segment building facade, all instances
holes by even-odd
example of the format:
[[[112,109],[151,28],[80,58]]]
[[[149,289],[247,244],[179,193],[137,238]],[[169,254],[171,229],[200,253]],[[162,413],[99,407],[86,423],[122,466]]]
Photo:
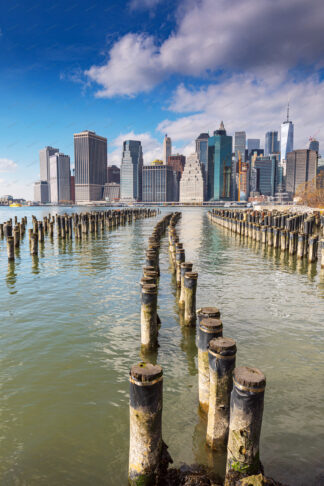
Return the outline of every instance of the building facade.
[[[70,179],[71,175],[70,170],[70,157],[61,153],[56,153],[50,157],[50,197],[51,203],[59,203],[71,201]]]
[[[59,152],[59,148],[54,148],[50,146],[46,146],[46,147],[42,149],[39,151],[40,165],[40,180],[49,182],[50,178],[50,162],[49,158],[56,153]]]
[[[163,142],[163,162],[166,166],[167,165],[169,156],[173,155],[172,154],[172,145],[171,138],[167,136],[167,134],[166,133]]]
[[[257,157],[253,160],[252,164],[251,175],[251,188],[250,186],[251,193],[274,197],[274,195],[278,192],[278,188],[282,180],[282,172],[281,168],[279,164],[278,156],[274,155],[268,155],[270,156]]]
[[[311,150],[317,151],[318,154],[319,152],[319,141],[314,138],[311,137],[310,139],[309,148]]]
[[[107,182],[109,183],[113,183],[120,184],[120,168],[115,165],[114,165],[109,166],[108,164],[107,171]]]
[[[142,202],[167,202],[176,200],[176,191],[173,167],[166,165],[154,164],[156,165],[143,166],[142,173]]]
[[[185,203],[199,203],[203,202],[204,198],[204,185],[203,168],[197,153],[191,155],[186,158],[186,163],[180,182],[180,202]]]
[[[196,151],[196,152],[201,163],[205,168],[205,172],[207,173],[208,159],[208,146],[209,134],[207,133],[201,133],[195,141]]]
[[[281,129],[280,146],[281,160],[282,162],[287,160],[287,155],[288,153],[293,151],[294,137],[294,127],[293,123],[289,120],[289,105],[288,103],[287,112],[287,120],[285,121],[281,124]]]
[[[119,201],[120,197],[120,184],[118,184],[114,182],[109,182],[105,184],[104,189],[104,199],[108,201]]]
[[[303,149],[299,150],[295,150],[287,154],[286,173],[286,191],[292,196],[296,193],[297,189],[305,183],[311,181],[315,178],[317,174],[318,160],[318,155],[316,151],[307,149]]]
[[[49,183],[46,181],[38,181],[34,183],[34,202],[44,203],[48,203],[49,201]]]
[[[247,146],[248,156],[256,150],[260,149],[260,139],[247,139]]]
[[[76,202],[98,201],[102,199],[103,195],[103,187],[106,181],[107,173],[107,138],[98,135],[92,131],[87,130],[74,135],[74,147],[75,169],[75,196]]]
[[[246,132],[244,131],[237,131],[239,132],[235,132],[234,139],[234,147],[235,157],[237,161],[239,159],[239,155],[240,153],[241,157],[242,162],[245,162],[245,158],[246,140]]]
[[[175,154],[177,155],[172,155],[168,157],[168,165],[174,170],[181,173],[182,174],[183,172],[186,160],[186,158],[185,156],[180,154]]]
[[[209,138],[208,145],[208,171],[207,198],[213,200],[230,200],[232,196],[231,191],[232,156],[232,137],[227,135],[222,121],[219,130],[214,131],[214,135]]]
[[[267,156],[277,153],[280,151],[280,145],[278,139],[278,131],[270,131],[265,134],[265,140],[264,155]]]
[[[123,142],[123,146],[122,159],[120,171],[120,200],[132,202],[142,200],[142,177],[143,159],[142,146],[140,141],[128,140]]]

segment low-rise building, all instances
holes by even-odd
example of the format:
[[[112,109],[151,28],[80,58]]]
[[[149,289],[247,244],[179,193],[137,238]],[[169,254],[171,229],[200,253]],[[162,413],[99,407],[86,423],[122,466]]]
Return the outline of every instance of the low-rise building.
[[[204,198],[204,183],[203,170],[197,154],[196,153],[187,157],[185,166],[180,182],[180,202],[187,203],[199,202],[203,202]]]

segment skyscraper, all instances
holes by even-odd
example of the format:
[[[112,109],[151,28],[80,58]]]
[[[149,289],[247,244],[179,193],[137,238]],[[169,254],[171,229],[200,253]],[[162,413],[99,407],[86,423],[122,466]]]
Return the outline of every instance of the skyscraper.
[[[251,182],[251,191],[256,192],[262,195],[269,196],[274,196],[278,189],[278,183],[280,179],[280,170],[278,160],[278,156],[271,155],[267,156],[254,157],[256,158],[252,161],[252,166],[255,171],[255,176]]]
[[[120,168],[115,165],[114,165],[109,166],[108,164],[107,171],[107,182],[109,183],[113,183],[120,184]]]
[[[281,138],[280,142],[281,146],[281,161],[287,160],[287,155],[288,153],[293,151],[294,133],[294,128],[293,124],[289,119],[289,104],[288,102],[287,113],[287,120],[282,123],[281,126]]]
[[[38,181],[34,183],[34,202],[44,203],[48,203],[49,201],[49,183],[46,181]]]
[[[70,173],[70,157],[61,153],[56,153],[50,157],[50,198],[52,203],[59,203],[69,201],[71,200]]]
[[[295,150],[287,154],[286,175],[286,191],[292,196],[295,194],[297,189],[305,183],[311,181],[316,177],[317,173],[318,159],[318,155],[316,151],[307,149],[303,149],[299,150]]]
[[[102,199],[103,195],[103,187],[106,181],[107,173],[107,139],[98,135],[92,131],[87,130],[74,135],[75,178],[75,196],[76,202],[87,201],[97,201]]]
[[[278,131],[270,131],[266,133],[265,138],[265,142],[264,155],[266,156],[280,152],[279,151]]]
[[[54,148],[50,146],[46,146],[46,147],[42,149],[39,151],[40,165],[40,180],[49,182],[50,178],[50,168],[49,157],[53,155],[58,152],[59,152],[59,148]]]
[[[183,172],[186,160],[186,158],[185,156],[180,154],[175,154],[177,155],[173,155],[169,156],[168,160],[168,164],[173,170],[181,173],[182,174]]]
[[[200,161],[197,153],[187,156],[185,166],[180,182],[180,202],[203,202],[204,198],[204,184],[203,169],[203,165]]]
[[[171,166],[155,164],[155,165],[143,166],[142,173],[142,202],[161,202],[176,201],[177,188],[173,185],[175,184],[174,172]]]
[[[244,131],[238,131],[240,132],[235,132],[234,139],[234,145],[235,157],[237,161],[239,158],[239,153],[241,154],[241,158],[242,162],[245,162],[245,158],[246,138],[246,132]]]
[[[123,146],[122,159],[120,173],[120,199],[128,201],[141,201],[142,197],[142,175],[143,159],[142,146],[140,141],[128,140],[123,142]]]
[[[163,162],[166,166],[168,162],[168,157],[172,155],[172,145],[171,138],[167,136],[167,134],[166,133],[164,138],[163,145]]]
[[[248,155],[250,156],[251,152],[252,154],[254,150],[256,150],[260,149],[260,139],[247,139],[247,145]]]
[[[311,137],[310,139],[309,148],[311,150],[313,150],[317,152],[318,154],[319,152],[319,140],[318,142],[315,138]]]
[[[208,199],[217,200],[231,200],[231,178],[232,156],[232,137],[227,135],[222,121],[219,130],[214,131],[214,135],[209,138],[208,145]]]
[[[196,152],[198,156],[200,162],[204,165],[206,174],[207,173],[208,157],[208,144],[209,134],[207,133],[201,133],[195,142],[196,148]]]

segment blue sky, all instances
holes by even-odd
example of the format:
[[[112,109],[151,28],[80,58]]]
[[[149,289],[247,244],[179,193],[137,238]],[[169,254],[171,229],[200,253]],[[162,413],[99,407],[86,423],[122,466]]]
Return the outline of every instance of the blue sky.
[[[229,133],[245,129],[249,138],[259,137],[263,140],[265,131],[279,128],[284,118],[288,98],[291,105],[291,117],[295,125],[295,148],[306,148],[309,136],[315,135],[324,144],[323,118],[324,102],[323,64],[324,60],[324,15],[321,1],[281,0],[139,0],[100,2],[42,0],[38,2],[2,2],[0,22],[0,86],[1,90],[0,133],[0,193],[32,198],[32,185],[39,175],[38,150],[46,145],[53,145],[70,156],[73,164],[73,133],[86,129],[91,129],[108,138],[109,163],[120,163],[121,145],[124,138],[142,139],[146,163],[161,155],[161,143],[165,131],[172,137],[175,152],[191,153],[194,140],[200,132],[216,130],[222,118]]]

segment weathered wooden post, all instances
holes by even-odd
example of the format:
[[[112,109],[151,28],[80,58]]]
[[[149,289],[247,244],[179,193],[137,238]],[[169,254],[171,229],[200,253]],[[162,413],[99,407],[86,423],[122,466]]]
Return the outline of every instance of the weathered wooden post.
[[[30,247],[30,251],[31,255],[37,255],[38,253],[38,235],[34,233],[31,234]]]
[[[181,264],[185,262],[185,250],[182,248],[180,248],[176,250],[176,283],[178,288],[181,288]]]
[[[255,368],[243,367],[237,367],[233,373],[233,389],[231,394],[230,409],[230,420],[227,453],[227,460],[225,485],[228,485],[231,473],[239,473],[243,476],[247,476],[261,472],[261,466],[259,454],[259,445],[262,421],[264,398],[264,394],[266,383],[266,379],[263,373],[259,370]]]
[[[318,236],[312,236],[309,238],[308,255],[308,263],[312,263],[316,261],[317,257],[318,238]]]
[[[199,401],[200,410],[206,413],[208,412],[209,402],[209,385],[210,381],[209,377],[210,373],[209,369],[208,350],[209,342],[216,337],[221,337],[223,330],[222,321],[217,318],[205,318],[199,321],[197,346],[198,348],[198,379]]]
[[[297,257],[298,259],[302,259],[304,257],[305,247],[305,235],[303,234],[299,234],[298,236],[297,253]]]
[[[130,373],[130,437],[129,460],[128,481],[131,486],[150,486],[155,484],[157,474],[160,464],[163,450],[162,433],[162,406],[163,384],[163,370],[159,365],[155,365],[148,363],[141,363],[136,365],[132,366]]]
[[[186,272],[184,276],[184,325],[189,326],[194,326],[196,322],[196,294],[198,274],[197,272]]]
[[[14,248],[14,237],[12,236],[8,236],[7,239],[7,252],[8,260],[11,261],[15,259]]]
[[[233,339],[225,337],[219,337],[209,341],[208,353],[210,374],[209,397],[208,419],[206,439],[207,445],[214,449],[222,449],[226,447],[228,437],[230,413],[230,397],[233,385],[233,372],[235,367],[236,351],[236,343]]]
[[[157,318],[157,284],[146,284],[142,286],[141,293],[141,346],[143,351],[147,350],[156,349],[158,343],[157,339],[158,335]]]
[[[14,246],[15,248],[19,248],[20,242],[20,230],[18,226],[14,228]]]
[[[180,306],[184,306],[184,277],[186,273],[187,272],[191,272],[192,270],[193,264],[188,262],[184,262],[180,264],[181,282],[181,290],[179,300],[179,304]]]
[[[324,239],[321,239],[320,242],[321,259],[321,268],[324,268]]]

